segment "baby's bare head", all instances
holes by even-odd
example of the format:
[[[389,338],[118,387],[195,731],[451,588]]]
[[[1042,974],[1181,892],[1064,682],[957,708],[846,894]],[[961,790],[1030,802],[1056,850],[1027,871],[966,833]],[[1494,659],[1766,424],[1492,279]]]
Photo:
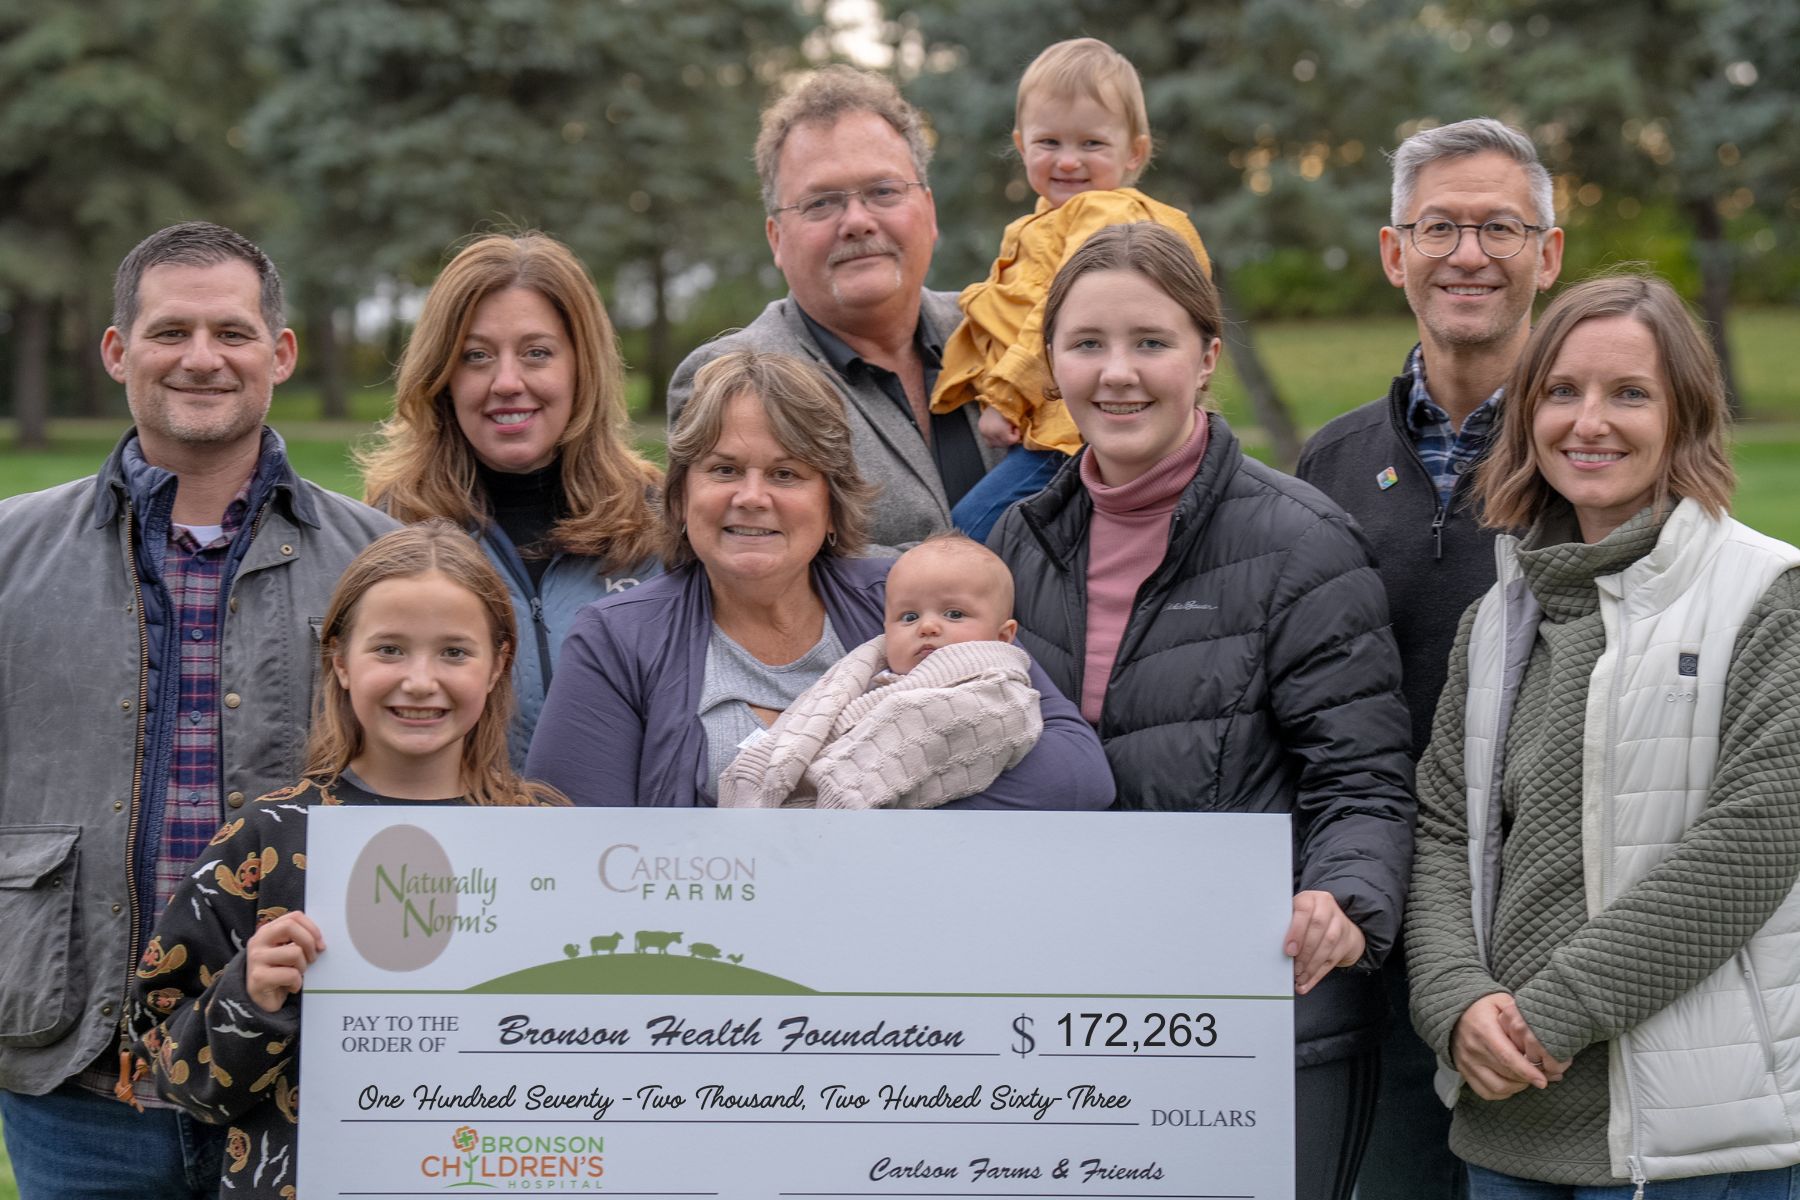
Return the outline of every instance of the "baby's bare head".
[[[902,675],[909,672],[940,646],[977,640],[1013,641],[1018,626],[1011,614],[1014,596],[1012,577],[1004,562],[990,550],[962,534],[935,534],[901,556],[890,570],[886,585],[885,633],[889,669]]]

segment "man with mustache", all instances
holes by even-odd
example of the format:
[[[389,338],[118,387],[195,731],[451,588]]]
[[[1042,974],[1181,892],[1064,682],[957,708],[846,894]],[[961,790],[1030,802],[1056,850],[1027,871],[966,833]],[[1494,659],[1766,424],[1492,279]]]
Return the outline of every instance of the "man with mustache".
[[[215,832],[248,802],[298,775],[320,655],[316,631],[339,575],[357,551],[396,523],[381,513],[299,479],[266,419],[274,388],[293,372],[297,342],[284,322],[281,280],[268,257],[236,232],[194,221],[153,233],[127,256],[116,275],[114,317],[100,348],[108,373],[123,385],[134,422],[96,476],[0,502],[0,1122],[24,1200],[131,1196],[176,1200],[216,1196],[226,1129],[198,1124],[161,1101],[121,1052],[126,996],[133,974],[152,976],[164,959],[149,930]]]
[[[1563,231],[1555,226],[1552,183],[1529,138],[1495,119],[1478,118],[1416,133],[1392,154],[1391,224],[1379,231],[1383,267],[1392,285],[1403,288],[1417,320],[1419,340],[1387,396],[1332,420],[1309,440],[1296,471],[1349,511],[1369,538],[1387,591],[1412,721],[1414,761],[1425,749],[1460,615],[1495,580],[1494,531],[1481,528],[1469,500],[1475,468],[1486,452],[1507,377],[1529,335],[1533,298],[1556,282],[1562,261]],[[1383,971],[1392,1009],[1372,1134],[1357,1187],[1359,1200],[1410,1200],[1464,1195],[1464,1168],[1448,1149],[1450,1113],[1433,1094],[1434,1057],[1409,1025],[1403,951],[1397,946]]]
[[[923,289],[937,233],[934,203],[925,178],[929,155],[917,111],[880,75],[838,65],[813,74],[764,112],[755,155],[767,215],[765,232],[790,294],[770,304],[752,324],[698,348],[676,369],[667,403],[672,424],[686,400],[698,367],[725,352],[747,349],[796,355],[821,367],[845,397],[858,467],[866,480],[881,485],[870,540],[888,547],[911,543],[950,526],[950,509],[1001,455],[976,435],[973,404],[943,415],[930,413],[930,400],[944,343],[960,319],[955,294]]]

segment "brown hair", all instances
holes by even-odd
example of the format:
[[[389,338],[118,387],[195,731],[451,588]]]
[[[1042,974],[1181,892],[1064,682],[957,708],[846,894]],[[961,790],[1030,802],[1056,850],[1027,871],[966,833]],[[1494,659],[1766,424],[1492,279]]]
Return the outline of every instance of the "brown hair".
[[[1018,85],[1015,112],[1015,126],[1022,131],[1028,98],[1047,97],[1060,100],[1089,98],[1125,121],[1128,136],[1127,153],[1134,150],[1140,137],[1145,139],[1146,155],[1136,170],[1127,173],[1124,183],[1133,184],[1150,162],[1152,152],[1147,108],[1139,74],[1127,58],[1103,41],[1087,37],[1057,42],[1041,52],[1025,70]]]
[[[167,265],[208,267],[232,261],[242,261],[256,272],[259,282],[259,305],[267,337],[274,338],[286,327],[283,285],[276,267],[264,251],[233,230],[204,221],[189,221],[165,227],[142,240],[122,261],[115,275],[112,325],[128,337],[138,315],[142,276],[151,268]]]
[[[460,770],[462,791],[470,803],[489,806],[568,803],[552,786],[520,778],[510,767],[506,734],[515,704],[510,668],[517,643],[514,613],[507,586],[474,540],[450,522],[434,518],[386,534],[365,548],[346,568],[333,593],[320,635],[321,682],[306,750],[304,775],[327,786],[363,751],[363,730],[334,668],[334,659],[353,625],[363,596],[378,583],[439,573],[477,597],[485,610],[500,669],[480,716],[463,740]]]
[[[1044,309],[1043,336],[1045,359],[1053,380],[1044,390],[1053,400],[1062,398],[1054,383],[1053,345],[1058,317],[1074,284],[1085,274],[1107,271],[1128,271],[1141,275],[1181,307],[1204,339],[1221,338],[1224,320],[1217,288],[1206,274],[1188,243],[1179,235],[1156,222],[1142,221],[1109,226],[1096,232],[1062,265],[1051,283]],[[1204,384],[1196,401],[1201,408],[1210,408],[1212,395]]]
[[[671,570],[697,560],[686,535],[685,484],[692,467],[715,447],[723,432],[728,401],[742,394],[760,402],[774,438],[788,453],[822,474],[828,487],[830,525],[835,535],[821,548],[820,554],[856,557],[867,547],[870,505],[878,489],[864,480],[857,468],[842,396],[816,367],[794,356],[745,350],[725,354],[704,365],[695,376],[693,393],[676,420],[668,441],[668,471],[664,510],[664,564]]]
[[[1565,290],[1547,309],[1531,334],[1505,387],[1506,401],[1493,447],[1479,469],[1475,494],[1483,507],[1482,524],[1492,527],[1525,527],[1533,523],[1556,494],[1544,478],[1537,460],[1533,426],[1547,380],[1566,340],[1576,326],[1590,319],[1624,316],[1637,320],[1652,336],[1670,390],[1665,458],[1653,501],[1658,512],[1667,511],[1673,498],[1692,498],[1714,517],[1727,514],[1736,479],[1725,442],[1730,413],[1716,355],[1693,315],[1666,280],[1647,274],[1612,274],[1590,279]]]
[[[398,369],[394,413],[381,427],[381,441],[357,454],[369,503],[406,522],[441,516],[467,528],[483,528],[490,518],[476,468],[477,458],[456,419],[448,388],[480,301],[515,286],[540,293],[561,316],[575,356],[574,394],[568,424],[559,440],[561,484],[569,514],[554,525],[549,538],[563,552],[600,559],[602,570],[630,566],[655,553],[657,532],[652,495],[661,482],[661,472],[632,449],[626,435],[623,365],[612,326],[584,267],[564,245],[543,233],[483,235],[457,253],[433,284]]]
[[[807,75],[763,113],[754,154],[765,210],[773,215],[780,202],[777,171],[785,140],[796,126],[807,123],[832,124],[844,116],[859,112],[870,112],[887,122],[907,145],[917,183],[928,186],[927,169],[932,156],[920,113],[902,97],[895,85],[884,76],[838,63]]]

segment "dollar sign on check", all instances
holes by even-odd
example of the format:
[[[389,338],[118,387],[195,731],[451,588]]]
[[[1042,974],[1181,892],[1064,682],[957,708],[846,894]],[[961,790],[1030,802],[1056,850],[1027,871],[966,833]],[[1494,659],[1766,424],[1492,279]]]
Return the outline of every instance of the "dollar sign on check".
[[[1034,1023],[1033,1018],[1021,1013],[1014,1021],[1012,1027],[1017,1037],[1012,1047],[1013,1051],[1021,1057],[1028,1055],[1035,1049],[1035,1037],[1030,1033],[1030,1028]]]

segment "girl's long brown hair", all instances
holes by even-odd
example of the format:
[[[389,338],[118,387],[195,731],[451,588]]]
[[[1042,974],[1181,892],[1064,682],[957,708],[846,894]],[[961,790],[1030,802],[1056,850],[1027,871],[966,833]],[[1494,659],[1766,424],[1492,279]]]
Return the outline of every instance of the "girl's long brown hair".
[[[363,748],[363,733],[347,693],[338,680],[333,661],[355,619],[362,598],[377,583],[439,573],[475,596],[483,605],[498,663],[498,675],[480,716],[463,741],[460,772],[463,794],[471,804],[494,806],[568,803],[554,787],[520,778],[509,765],[506,734],[515,702],[510,667],[516,643],[516,628],[509,590],[484,553],[466,533],[444,519],[432,519],[388,533],[369,545],[349,564],[334,591],[321,632],[321,682],[306,751],[305,776],[325,786],[338,777]]]
[[[574,394],[569,422],[559,441],[562,492],[570,515],[558,521],[549,536],[559,551],[600,559],[602,570],[627,568],[655,554],[660,549],[660,528],[652,496],[661,489],[662,471],[633,451],[627,437],[623,366],[613,329],[586,270],[564,245],[543,233],[484,235],[461,250],[442,271],[430,291],[398,369],[394,413],[381,427],[381,441],[355,456],[364,476],[366,501],[407,523],[440,516],[466,528],[483,528],[489,519],[487,502],[476,471],[476,458],[455,417],[448,389],[479,303],[489,295],[518,286],[540,293],[561,316],[575,356]]]

